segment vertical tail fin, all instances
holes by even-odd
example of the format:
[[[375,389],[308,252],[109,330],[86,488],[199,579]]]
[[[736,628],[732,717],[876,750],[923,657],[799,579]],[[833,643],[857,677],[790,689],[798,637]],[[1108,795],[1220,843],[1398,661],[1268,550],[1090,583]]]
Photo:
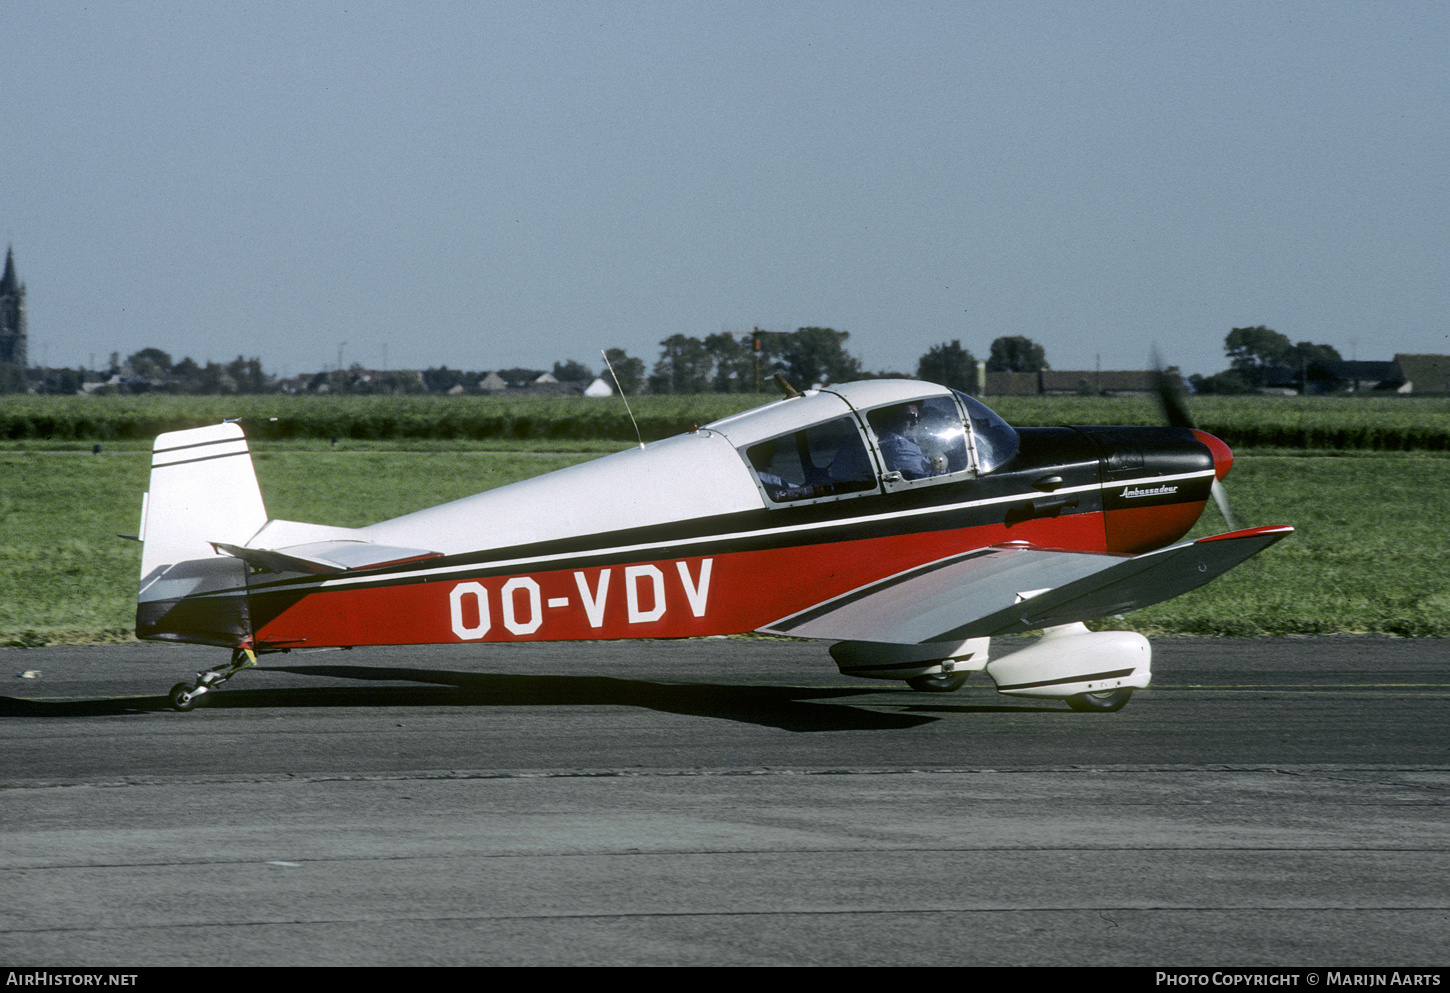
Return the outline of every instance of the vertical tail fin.
[[[143,548],[136,636],[235,645],[250,635],[245,596],[246,564],[237,559],[219,555],[210,543],[216,541],[244,545],[268,520],[245,437],[237,423],[223,424],[159,435],[154,445],[149,491],[144,502],[141,529]]]

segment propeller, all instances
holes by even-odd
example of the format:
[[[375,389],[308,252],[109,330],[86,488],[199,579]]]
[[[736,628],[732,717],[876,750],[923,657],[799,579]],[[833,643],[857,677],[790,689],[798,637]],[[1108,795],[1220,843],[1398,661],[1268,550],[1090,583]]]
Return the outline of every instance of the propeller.
[[[1164,417],[1170,426],[1199,431],[1185,403],[1180,378],[1176,375],[1170,375],[1165,369],[1156,345],[1152,349],[1153,382],[1155,394]],[[1225,488],[1216,476],[1211,485],[1211,495],[1226,524],[1231,531],[1238,531],[1240,527],[1234,514]]]

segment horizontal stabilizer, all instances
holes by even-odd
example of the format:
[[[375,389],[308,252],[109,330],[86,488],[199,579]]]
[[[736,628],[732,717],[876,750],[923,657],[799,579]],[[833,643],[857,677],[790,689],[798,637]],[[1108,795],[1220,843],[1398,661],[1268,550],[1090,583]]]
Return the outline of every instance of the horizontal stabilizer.
[[[221,542],[211,542],[217,551],[239,558],[258,568],[274,572],[297,572],[320,575],[373,570],[442,556],[440,552],[430,550],[381,545],[361,541],[333,540],[294,545],[278,549],[249,548]]]
[[[799,637],[898,643],[921,643],[1002,635],[1079,622],[1149,606],[1200,587],[1292,532],[1291,526],[1254,528],[1206,538],[1133,557],[1042,549],[1023,544],[991,546],[933,562],[862,587],[757,629],[764,633]]]

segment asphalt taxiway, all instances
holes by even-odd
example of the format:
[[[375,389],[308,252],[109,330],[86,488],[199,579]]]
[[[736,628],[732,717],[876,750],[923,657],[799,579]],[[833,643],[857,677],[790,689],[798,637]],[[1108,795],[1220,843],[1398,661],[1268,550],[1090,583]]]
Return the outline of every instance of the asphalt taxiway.
[[[17,965],[306,964],[682,964],[1443,965],[1450,956],[1450,651],[1435,639],[1155,639],[1155,683],[1116,714],[1078,714],[1057,703],[1003,698],[980,676],[953,695],[838,677],[821,644],[760,639],[379,649],[265,657],[189,714],[169,710],[165,690],[225,653],[151,644],[0,651],[0,962]]]

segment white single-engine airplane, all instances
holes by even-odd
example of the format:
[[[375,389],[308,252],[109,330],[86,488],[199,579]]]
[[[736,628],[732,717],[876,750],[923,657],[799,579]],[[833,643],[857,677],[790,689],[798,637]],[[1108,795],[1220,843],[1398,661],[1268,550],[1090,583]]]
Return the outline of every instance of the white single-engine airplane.
[[[232,423],[162,434],[155,441],[150,486],[142,511],[143,554],[136,636],[232,648],[232,659],[171,690],[172,706],[187,711],[264,652],[371,645],[693,637],[753,632],[832,641],[831,654],[844,674],[903,680],[918,690],[957,690],[972,671],[985,671],[1003,694],[1064,700],[1078,710],[1116,710],[1150,680],[1151,647],[1142,635],[1119,631],[1091,632],[1081,622],[1157,603],[1202,585],[1293,531],[1285,526],[1251,528],[1174,545],[1191,528],[1233,461],[1226,444],[1198,430],[1168,397],[1170,427],[1013,428],[973,397],[923,382],[876,380],[816,389],[649,444],[356,530],[267,518],[242,428]],[[1039,629],[1046,634],[1026,649],[992,660],[990,637]]]

